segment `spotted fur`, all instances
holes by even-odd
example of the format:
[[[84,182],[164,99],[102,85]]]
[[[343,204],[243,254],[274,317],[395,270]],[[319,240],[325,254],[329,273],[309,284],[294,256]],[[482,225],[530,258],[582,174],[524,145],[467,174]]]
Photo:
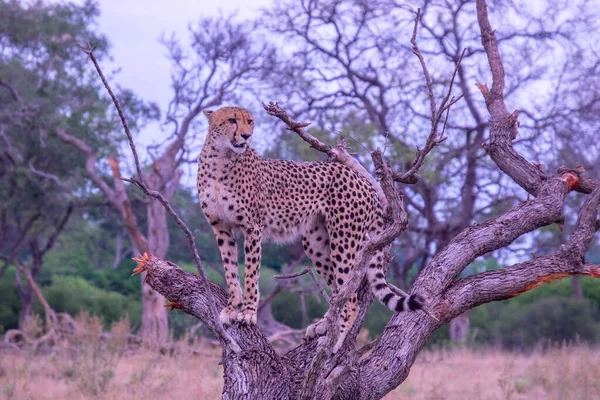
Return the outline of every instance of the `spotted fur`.
[[[205,111],[209,121],[209,129],[199,161],[197,186],[202,210],[213,228],[222,257],[229,294],[228,306],[221,312],[221,320],[225,325],[236,321],[255,323],[259,298],[258,279],[261,257],[261,243],[262,239],[283,243],[291,241],[300,236],[307,256],[335,294],[344,283],[368,234],[373,235],[379,233],[383,227],[382,213],[372,187],[365,179],[346,166],[333,162],[296,162],[261,158],[250,146],[254,125],[252,115],[243,108],[225,107],[214,112]],[[406,297],[396,295],[386,284],[383,254],[380,250],[370,261],[367,275],[373,292],[380,301],[393,311],[416,310],[422,308],[423,301],[417,294]],[[357,298],[354,294],[344,308],[340,325],[340,338],[334,350],[338,349],[355,320],[358,310]],[[245,266],[244,292],[242,296],[238,274],[236,242],[232,233],[233,228],[239,228],[244,234]],[[325,318],[306,329],[308,338],[326,333]]]

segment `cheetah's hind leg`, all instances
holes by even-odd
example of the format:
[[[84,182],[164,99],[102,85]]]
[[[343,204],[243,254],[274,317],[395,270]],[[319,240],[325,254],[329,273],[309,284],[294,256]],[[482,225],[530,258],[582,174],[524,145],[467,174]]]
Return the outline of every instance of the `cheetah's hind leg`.
[[[348,302],[344,306],[341,317],[340,325],[340,329],[339,336],[333,348],[332,353],[336,354],[342,346],[345,340],[348,333],[353,326],[358,314],[358,306],[357,295],[353,294]]]
[[[332,290],[335,294],[336,288],[332,264],[330,257],[330,239],[326,228],[325,219],[321,216],[315,218],[311,226],[308,227],[302,237],[302,242],[305,253],[318,273]],[[324,317],[307,327],[305,335],[305,340],[310,340],[323,335],[327,332],[327,321],[328,311]]]

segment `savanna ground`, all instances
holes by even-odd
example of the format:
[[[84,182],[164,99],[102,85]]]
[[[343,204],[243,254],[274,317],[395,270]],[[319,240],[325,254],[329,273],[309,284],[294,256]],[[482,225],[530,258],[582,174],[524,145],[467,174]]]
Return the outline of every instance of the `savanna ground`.
[[[114,325],[110,339],[100,341],[96,339],[103,328],[94,318],[84,316],[78,318],[78,324],[86,326],[87,335],[80,335],[44,354],[35,355],[30,350],[2,349],[0,355],[0,387],[2,399],[193,399],[217,399],[220,395],[222,383],[222,368],[220,364],[220,350],[201,343],[192,347],[178,344],[169,352],[146,349],[131,350],[127,344],[128,324]],[[452,350],[426,350],[420,354],[407,379],[401,386],[387,396],[387,400],[423,399],[600,399],[600,350],[581,345],[557,347],[528,354],[487,349],[483,350],[456,349]]]

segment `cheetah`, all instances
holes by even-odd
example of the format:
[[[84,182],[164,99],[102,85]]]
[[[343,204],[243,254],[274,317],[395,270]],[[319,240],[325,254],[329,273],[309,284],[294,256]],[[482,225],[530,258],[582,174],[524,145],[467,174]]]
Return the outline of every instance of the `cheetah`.
[[[224,326],[236,322],[256,324],[259,295],[258,284],[262,239],[284,244],[301,236],[304,251],[314,267],[331,289],[334,296],[344,283],[367,236],[379,233],[384,228],[381,207],[374,191],[366,179],[343,164],[332,162],[298,162],[262,158],[250,147],[254,125],[253,117],[246,109],[234,107],[225,107],[215,111],[203,110],[209,121],[209,129],[199,158],[197,185],[201,207],[214,232],[220,252],[229,293],[227,305],[219,315]],[[367,276],[372,290],[379,301],[393,311],[417,310],[423,308],[423,298],[416,294],[403,297],[392,292],[384,279],[383,252],[379,250],[370,261]],[[341,316],[339,337],[333,352],[338,350],[355,320],[358,310],[356,293],[345,305]],[[245,273],[243,297],[238,275],[238,255],[236,241],[232,232],[237,227],[244,235]],[[326,316],[307,328],[306,335],[308,339],[325,334]]]

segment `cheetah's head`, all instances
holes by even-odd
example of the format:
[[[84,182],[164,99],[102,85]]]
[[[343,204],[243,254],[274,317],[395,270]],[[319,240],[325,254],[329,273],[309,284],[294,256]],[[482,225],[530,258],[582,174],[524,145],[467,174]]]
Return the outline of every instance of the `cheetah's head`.
[[[224,107],[216,111],[203,110],[209,121],[209,129],[208,134],[215,145],[220,148],[227,148],[232,150],[236,153],[243,153],[247,148],[251,141],[253,131],[254,123],[252,115],[246,109],[235,107]]]

